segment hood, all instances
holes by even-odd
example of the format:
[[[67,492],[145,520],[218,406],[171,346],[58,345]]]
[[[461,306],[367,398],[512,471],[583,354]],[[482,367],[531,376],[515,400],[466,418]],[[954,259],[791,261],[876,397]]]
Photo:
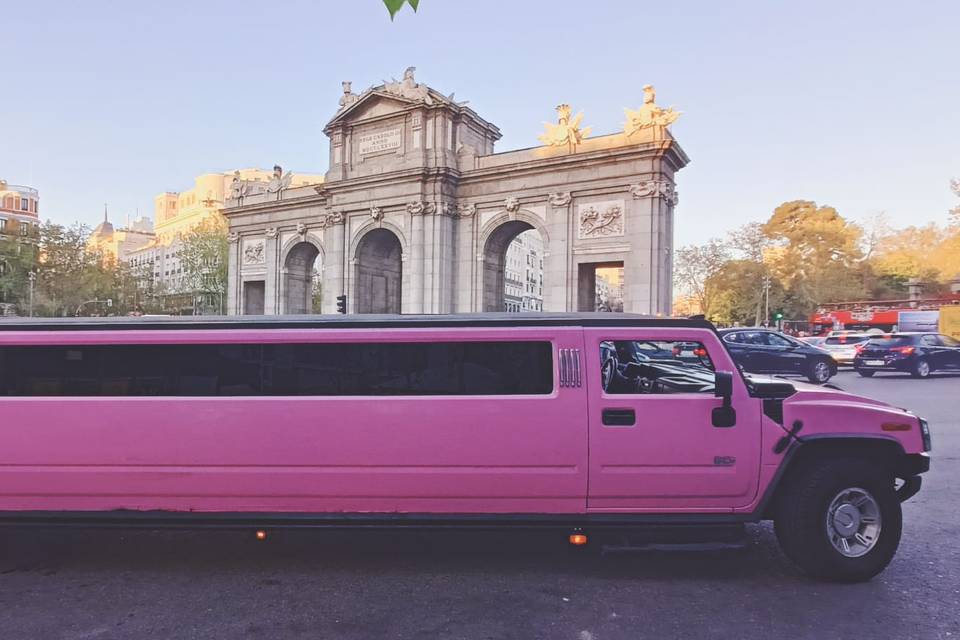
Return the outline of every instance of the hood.
[[[803,429],[798,432],[801,440],[813,437],[875,437],[899,441],[907,453],[923,451],[919,418],[908,410],[890,405],[882,401],[845,392],[831,385],[816,385],[766,376],[746,376],[752,388],[752,395],[763,399],[767,416],[774,417],[783,429],[800,420]],[[907,430],[886,430],[883,425],[910,424]],[[768,413],[767,403],[773,403],[778,409]]]
[[[797,380],[789,380],[784,378],[751,374],[743,374],[752,388],[752,395],[756,397],[780,399],[792,403],[808,401],[825,402],[852,402],[880,406],[891,406],[881,401],[847,392],[831,384],[817,385]]]

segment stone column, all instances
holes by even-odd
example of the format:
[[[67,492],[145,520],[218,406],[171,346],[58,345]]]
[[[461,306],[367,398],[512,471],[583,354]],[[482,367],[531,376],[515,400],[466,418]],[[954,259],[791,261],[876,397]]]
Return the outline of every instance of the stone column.
[[[570,238],[573,215],[573,198],[570,192],[552,193],[548,198],[546,229],[549,238],[541,238],[544,242],[543,293],[543,310],[553,312],[576,311],[577,277],[572,259],[572,245]]]
[[[452,294],[452,312],[459,313],[465,313],[475,311],[474,304],[476,297],[476,274],[475,270],[478,266],[475,245],[479,222],[476,214],[477,208],[475,204],[464,201],[459,201],[456,206],[456,217],[454,221],[453,241],[456,245],[455,257],[454,290]]]
[[[228,264],[227,287],[227,300],[226,311],[227,315],[240,315],[240,291],[239,258],[239,235],[235,232],[229,234]]]
[[[346,292],[345,266],[347,262],[346,253],[348,249],[347,242],[350,240],[346,237],[347,229],[347,223],[345,219],[340,222],[326,227],[323,232],[325,251],[322,278],[322,312],[326,314],[336,314],[336,297]],[[348,298],[348,310],[354,302]]]
[[[656,264],[653,260],[653,247],[656,243],[652,233],[656,208],[654,200],[649,193],[631,190],[632,196],[625,199],[625,237],[631,250],[624,256],[624,282],[623,293],[624,311],[630,313],[653,314],[652,299],[654,295],[651,287],[654,269]]]
[[[408,219],[410,220],[409,255],[402,263],[403,283],[409,282],[409,291],[404,291],[401,287],[401,305],[406,301],[406,306],[401,307],[403,313],[424,313],[424,272],[425,268],[424,251],[424,236],[425,216],[423,211],[414,213],[408,205]]]
[[[266,229],[264,250],[265,262],[265,304],[264,311],[265,315],[275,315],[281,313],[280,298],[281,291],[280,280],[282,273],[282,268],[278,262],[280,257],[278,231],[276,227]]]

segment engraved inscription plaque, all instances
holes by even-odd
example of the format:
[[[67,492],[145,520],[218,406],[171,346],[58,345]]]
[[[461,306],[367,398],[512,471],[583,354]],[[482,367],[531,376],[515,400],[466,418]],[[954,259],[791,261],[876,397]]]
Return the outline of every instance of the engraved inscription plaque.
[[[361,156],[385,152],[395,150],[401,148],[402,134],[402,128],[393,129],[365,134],[358,137],[358,151]]]

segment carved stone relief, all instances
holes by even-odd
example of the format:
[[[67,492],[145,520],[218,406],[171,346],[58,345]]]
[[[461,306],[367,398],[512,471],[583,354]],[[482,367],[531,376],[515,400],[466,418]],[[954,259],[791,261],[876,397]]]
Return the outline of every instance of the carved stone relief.
[[[245,240],[243,244],[243,265],[260,265],[265,263],[265,244],[263,239],[252,239],[250,240]]]
[[[549,194],[548,199],[552,207],[563,207],[568,205],[572,199],[570,192],[556,192]]]
[[[636,184],[632,184],[628,188],[634,199],[638,199],[650,197],[662,197],[672,206],[677,204],[678,200],[678,195],[671,182],[660,180],[650,180]]]
[[[472,216],[476,214],[477,208],[476,204],[463,201],[457,202],[457,212],[460,217],[468,217]]]
[[[587,239],[602,238],[624,236],[624,201],[605,201],[580,205],[578,209],[578,239]]]
[[[407,204],[406,207],[407,212],[413,215],[431,215],[436,211],[436,207],[433,203],[421,201],[414,201]]]
[[[330,211],[323,214],[319,217],[318,223],[321,228],[326,228],[338,224],[344,223],[344,214],[340,211]]]

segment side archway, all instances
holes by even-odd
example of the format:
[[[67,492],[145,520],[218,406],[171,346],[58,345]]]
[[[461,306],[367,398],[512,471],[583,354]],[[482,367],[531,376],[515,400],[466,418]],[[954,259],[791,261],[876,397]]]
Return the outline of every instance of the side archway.
[[[504,311],[514,312],[542,310],[543,298],[543,260],[547,239],[537,220],[525,215],[509,218],[505,215],[490,221],[483,235],[482,254],[482,267],[480,271],[482,296],[480,308],[483,312]]]
[[[353,293],[355,300],[354,310],[358,313],[401,313],[402,275],[402,246],[399,237],[389,229],[378,227],[367,231],[357,243],[355,255],[355,285]]]
[[[282,307],[281,312],[285,314],[304,314],[316,312],[315,298],[319,303],[319,287],[322,271],[322,254],[318,246],[308,241],[301,241],[293,245],[286,253],[283,264],[282,277]]]

